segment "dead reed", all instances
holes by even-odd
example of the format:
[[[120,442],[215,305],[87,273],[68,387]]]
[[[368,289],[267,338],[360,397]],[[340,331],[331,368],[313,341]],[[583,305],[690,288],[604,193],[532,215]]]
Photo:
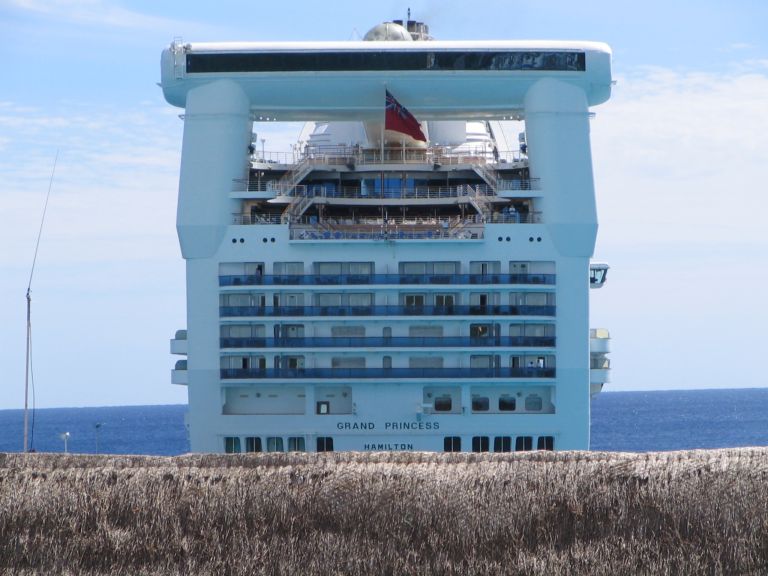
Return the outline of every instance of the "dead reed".
[[[0,454],[0,574],[264,574],[299,575],[340,574],[768,574],[768,448],[643,454],[537,452],[524,454],[329,453],[321,454],[195,455],[171,458],[32,454]]]

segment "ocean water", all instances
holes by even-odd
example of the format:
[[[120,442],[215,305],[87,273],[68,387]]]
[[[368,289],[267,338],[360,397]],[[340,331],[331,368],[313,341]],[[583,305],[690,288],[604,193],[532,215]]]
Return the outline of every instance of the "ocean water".
[[[633,392],[603,392],[592,401],[592,450],[637,452],[749,446],[768,446],[768,388],[758,389]],[[69,452],[123,454],[176,455],[188,452],[189,446],[184,423],[185,405],[143,406],[41,409],[35,412],[34,447],[39,452],[64,452],[64,442],[60,435],[69,431],[68,447]],[[0,452],[20,452],[23,444],[23,412],[19,410],[1,410],[0,415]]]

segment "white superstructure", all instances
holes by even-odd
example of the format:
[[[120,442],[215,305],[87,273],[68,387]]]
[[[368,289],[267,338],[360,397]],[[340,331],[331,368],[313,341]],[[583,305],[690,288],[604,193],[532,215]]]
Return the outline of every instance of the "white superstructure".
[[[188,386],[191,449],[196,452],[369,450],[492,451],[589,448],[589,398],[608,380],[608,333],[588,327],[589,288],[603,285],[607,265],[589,266],[598,232],[589,137],[589,107],[607,101],[611,89],[610,50],[605,44],[578,42],[443,42],[430,40],[423,23],[378,27],[367,36],[379,40],[339,43],[174,44],[162,55],[162,88],[169,103],[185,108],[177,228],[187,271],[187,326],[171,341],[171,352],[188,356],[177,363],[171,380]],[[298,120],[313,122],[291,153],[268,153],[253,135],[261,122]],[[385,90],[390,92],[420,120],[428,143],[400,140],[383,126]]]

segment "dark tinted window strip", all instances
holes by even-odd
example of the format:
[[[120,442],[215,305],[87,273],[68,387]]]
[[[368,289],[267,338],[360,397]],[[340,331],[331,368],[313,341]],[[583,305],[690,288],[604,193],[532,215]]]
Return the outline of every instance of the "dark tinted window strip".
[[[550,71],[585,71],[585,53],[565,51],[514,51],[492,52],[485,51],[407,52],[345,52],[286,52],[264,53],[191,53],[186,55],[186,69],[189,74],[212,73],[325,71],[425,71],[429,70],[460,71],[520,71],[527,70]]]

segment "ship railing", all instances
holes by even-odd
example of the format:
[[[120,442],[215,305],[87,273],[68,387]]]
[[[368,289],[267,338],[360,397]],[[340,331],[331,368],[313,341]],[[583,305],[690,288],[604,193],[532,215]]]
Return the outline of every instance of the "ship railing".
[[[496,187],[497,192],[507,191],[530,190],[541,190],[541,185],[540,178],[523,178],[519,179],[498,179]]]
[[[436,145],[425,147],[385,147],[383,157],[381,147],[365,148],[358,146],[334,145],[306,145],[303,149],[295,144],[291,152],[262,150],[255,147],[250,158],[251,164],[254,168],[280,166],[291,166],[306,161],[316,165],[381,164],[437,163],[446,165],[469,164],[512,164],[525,162],[528,157],[519,150],[494,150],[487,144],[466,144],[458,147],[451,147]]]
[[[486,185],[480,184],[473,186],[466,185],[442,186],[388,187],[382,190],[368,189],[352,186],[345,186],[339,187],[332,185],[303,185],[289,191],[286,187],[274,188],[277,196],[289,196],[293,197],[302,196],[312,198],[335,199],[436,199],[470,197],[479,194],[486,196],[494,196],[494,191]]]
[[[221,317],[344,317],[429,316],[532,316],[555,317],[556,307],[552,305],[457,305],[433,305],[410,306],[402,305],[363,305],[327,306],[221,306],[219,312]]]
[[[281,274],[219,275],[219,286],[258,285],[373,285],[381,284],[390,285],[455,285],[514,284],[555,285],[556,274],[539,273],[447,274],[377,274]]]
[[[455,368],[244,368],[222,368],[219,375],[223,379],[265,379],[332,378],[488,378],[554,378],[556,374],[555,367],[525,367],[515,368],[511,367],[465,368]]]
[[[396,337],[282,337],[278,338],[266,337],[220,337],[220,348],[352,348],[427,347],[432,348],[455,347],[484,348],[507,347],[555,347],[555,338],[547,336],[509,336],[487,337]]]

